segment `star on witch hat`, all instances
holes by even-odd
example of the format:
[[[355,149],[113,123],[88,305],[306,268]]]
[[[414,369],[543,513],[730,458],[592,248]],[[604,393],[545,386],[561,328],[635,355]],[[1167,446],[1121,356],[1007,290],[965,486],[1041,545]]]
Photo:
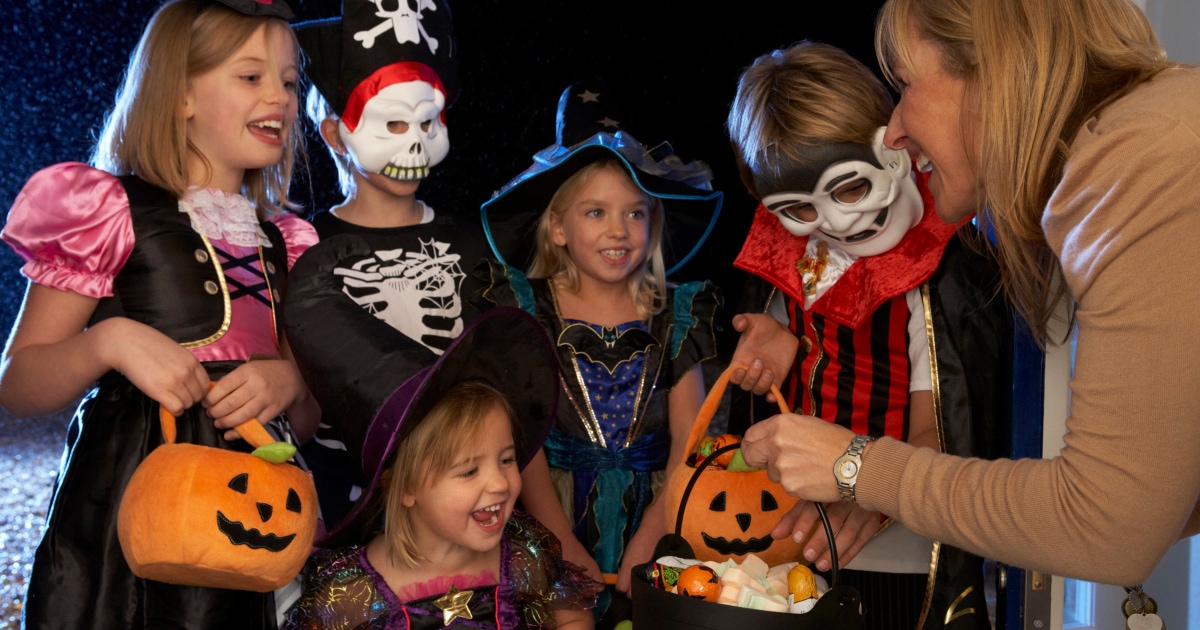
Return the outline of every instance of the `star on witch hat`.
[[[458,92],[457,61],[450,10],[445,0],[402,0],[395,11],[384,7],[395,2],[359,0],[343,0],[342,17],[301,23],[295,26],[297,38],[308,60],[304,73],[352,132],[357,125],[365,103],[386,86],[413,80],[424,80],[445,95],[447,109]]]
[[[572,175],[592,162],[615,157],[629,173],[636,185],[645,193],[662,200],[666,217],[663,244],[664,261],[668,275],[682,267],[699,249],[715,225],[724,194],[711,188],[712,170],[702,161],[683,162],[667,141],[648,149],[629,134],[627,121],[614,96],[598,78],[570,85],[560,96],[556,116],[556,142],[534,155],[532,165],[506,185],[481,207],[484,228],[493,252],[502,263],[525,270],[531,260],[537,222],[560,185]]]

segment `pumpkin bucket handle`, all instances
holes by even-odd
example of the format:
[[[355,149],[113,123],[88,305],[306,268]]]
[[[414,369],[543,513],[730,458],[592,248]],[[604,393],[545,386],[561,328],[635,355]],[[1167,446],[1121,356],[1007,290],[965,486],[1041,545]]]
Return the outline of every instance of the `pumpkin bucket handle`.
[[[276,442],[257,420],[253,418],[235,427],[234,430],[248,443],[257,448]],[[159,417],[164,443],[173,444],[176,438],[176,417],[164,407],[160,405]]]
[[[717,410],[720,406],[723,395],[733,371],[737,369],[749,369],[743,364],[731,364],[715,381],[698,413],[687,442],[686,453],[694,452],[700,441],[704,437]],[[786,408],[783,396],[777,386],[772,384],[770,391],[775,397],[781,413],[788,413],[791,411]]]
[[[682,494],[674,530],[674,536],[676,540],[682,541],[683,517],[686,511],[687,502],[693,489],[701,474],[722,454],[740,448],[740,444],[729,444],[715,450],[699,463],[690,478]],[[836,547],[835,536],[823,505],[817,502],[813,502],[817,510],[823,525],[828,540],[831,559],[831,587],[837,585],[839,579],[838,556]],[[777,392],[777,400],[782,401]]]

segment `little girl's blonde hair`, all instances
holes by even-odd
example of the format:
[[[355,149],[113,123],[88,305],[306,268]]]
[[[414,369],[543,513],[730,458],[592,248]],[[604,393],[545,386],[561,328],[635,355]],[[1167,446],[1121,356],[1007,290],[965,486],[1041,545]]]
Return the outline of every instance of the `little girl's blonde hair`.
[[[131,58],[113,108],[106,119],[91,159],[93,166],[117,175],[132,174],[179,197],[184,195],[190,183],[186,164],[188,150],[195,152],[207,163],[207,159],[187,139],[187,124],[181,110],[189,79],[217,67],[242,45],[261,27],[287,34],[299,52],[294,33],[286,22],[278,18],[247,16],[217,4],[190,0],[177,0],[163,5],[151,19]],[[265,168],[246,170],[242,193],[256,205],[260,219],[264,219],[291,204],[286,197],[297,154],[302,154],[302,135],[295,123],[288,132],[283,158],[280,163]],[[282,61],[271,59],[272,64]]]
[[[393,463],[383,474],[382,480],[385,496],[384,511],[385,517],[384,534],[392,560],[415,568],[426,557],[418,550],[410,507],[404,505],[403,498],[431,485],[435,478],[449,470],[468,446],[474,443],[488,413],[499,408],[509,420],[510,426],[515,424],[516,413],[508,399],[499,391],[483,381],[465,381],[451,387],[409,434],[396,446]]]
[[[613,158],[594,161],[572,175],[559,186],[539,220],[536,231],[536,249],[528,273],[530,278],[552,278],[559,274],[565,275],[568,290],[575,291],[579,288],[579,272],[566,247],[555,244],[551,235],[552,219],[556,217],[560,220],[563,214],[575,200],[586,184],[600,172],[607,171],[620,174],[636,187],[636,183],[619,160]],[[629,292],[640,316],[647,318],[662,311],[666,305],[666,277],[662,251],[664,223],[664,209],[661,199],[642,191],[648,201],[649,235],[644,263],[627,278]]]

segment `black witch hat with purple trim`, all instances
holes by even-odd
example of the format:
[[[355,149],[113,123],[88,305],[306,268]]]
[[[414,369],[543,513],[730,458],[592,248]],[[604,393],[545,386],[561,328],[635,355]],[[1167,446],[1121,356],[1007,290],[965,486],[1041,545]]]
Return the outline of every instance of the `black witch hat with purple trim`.
[[[497,307],[475,318],[432,365],[424,364],[403,353],[381,353],[376,357],[363,357],[382,372],[378,377],[395,384],[382,399],[367,402],[377,409],[359,441],[346,443],[348,448],[357,448],[364,474],[369,483],[346,517],[316,544],[323,547],[334,547],[362,542],[379,529],[378,517],[383,499],[380,489],[381,478],[397,445],[422,421],[450,387],[464,381],[482,381],[498,390],[510,403],[515,413],[512,421],[517,460],[521,469],[532,459],[554,423],[558,400],[558,365],[556,353],[542,326],[529,314],[517,308]],[[359,379],[351,378],[341,383],[324,383],[324,389],[361,389]],[[373,385],[375,392],[384,391]]]

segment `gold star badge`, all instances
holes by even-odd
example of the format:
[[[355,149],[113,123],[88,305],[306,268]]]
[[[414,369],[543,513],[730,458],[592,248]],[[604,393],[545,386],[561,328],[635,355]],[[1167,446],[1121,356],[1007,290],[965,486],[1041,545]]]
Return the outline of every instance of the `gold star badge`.
[[[583,103],[591,102],[598,103],[600,94],[598,93],[594,93],[589,90],[585,89],[583,93],[577,95]]]
[[[474,619],[468,605],[470,600],[473,595],[473,590],[460,591],[453,585],[451,585],[449,591],[443,596],[435,601],[434,604],[443,611],[444,626],[448,626],[452,621],[458,617],[462,617],[466,619]]]

